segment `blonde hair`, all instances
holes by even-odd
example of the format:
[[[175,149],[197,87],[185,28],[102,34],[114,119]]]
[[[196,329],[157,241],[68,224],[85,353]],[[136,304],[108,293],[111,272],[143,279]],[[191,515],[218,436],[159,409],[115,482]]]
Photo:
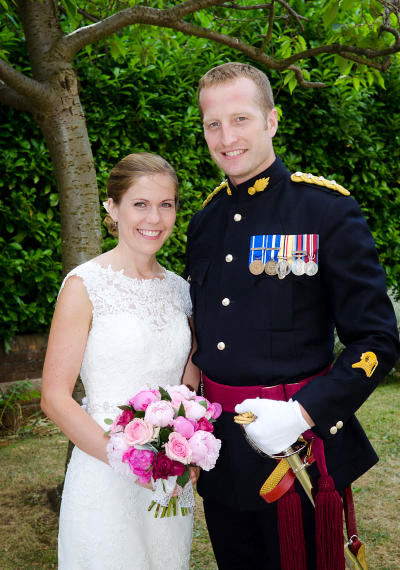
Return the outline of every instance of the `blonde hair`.
[[[199,81],[198,88],[198,104],[201,117],[203,117],[200,101],[200,94],[202,89],[225,83],[232,82],[238,78],[245,77],[251,80],[255,83],[257,90],[257,98],[266,119],[271,110],[274,108],[274,101],[273,94],[269,80],[263,72],[251,65],[238,62],[229,62],[210,69]]]
[[[178,189],[178,179],[174,168],[163,158],[156,154],[144,152],[128,154],[111,170],[107,185],[107,197],[112,198],[115,204],[119,204],[123,196],[135,183],[141,176],[149,176],[159,174],[164,174],[170,177],[174,185],[175,193],[175,206],[177,209],[179,200]],[[116,225],[108,213],[104,219],[104,223],[111,234],[115,236],[118,234]]]

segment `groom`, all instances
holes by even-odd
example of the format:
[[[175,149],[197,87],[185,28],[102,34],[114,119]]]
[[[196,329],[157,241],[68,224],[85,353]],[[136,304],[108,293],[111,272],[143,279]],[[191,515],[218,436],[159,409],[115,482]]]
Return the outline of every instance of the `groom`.
[[[206,141],[213,160],[227,175],[226,180],[207,197],[202,210],[193,217],[188,230],[187,273],[190,283],[198,348],[192,359],[203,372],[204,393],[210,400],[222,402],[224,412],[216,425],[216,436],[222,439],[221,455],[214,470],[201,474],[197,489],[203,498],[206,519],[218,567],[223,570],[281,568],[276,502],[266,503],[259,495],[260,488],[277,463],[257,453],[246,441],[239,426],[232,421],[235,412],[251,411],[258,419],[246,428],[248,436],[267,454],[278,453],[295,442],[300,434],[311,428],[323,442],[328,471],[340,491],[376,463],[376,455],[354,414],[393,366],[399,354],[398,335],[392,305],[387,296],[384,273],[380,265],[374,243],[357,203],[342,186],[325,178],[302,173],[290,174],[273,150],[273,138],[279,125],[268,78],[254,67],[240,63],[228,63],[209,70],[199,82],[199,105]],[[314,513],[310,503],[300,489],[308,570],[315,569]],[[334,327],[345,347],[333,366]],[[319,477],[315,464],[308,470],[314,481]]]

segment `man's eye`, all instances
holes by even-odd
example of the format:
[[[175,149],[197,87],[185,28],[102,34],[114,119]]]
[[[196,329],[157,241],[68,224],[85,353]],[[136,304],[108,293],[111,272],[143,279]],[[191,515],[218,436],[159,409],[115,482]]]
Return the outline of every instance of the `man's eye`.
[[[209,129],[210,128],[215,128],[219,126],[219,122],[217,121],[213,121],[215,122],[212,122],[207,125]]]
[[[243,116],[240,116],[236,118],[237,122],[241,122],[247,120],[247,117]]]

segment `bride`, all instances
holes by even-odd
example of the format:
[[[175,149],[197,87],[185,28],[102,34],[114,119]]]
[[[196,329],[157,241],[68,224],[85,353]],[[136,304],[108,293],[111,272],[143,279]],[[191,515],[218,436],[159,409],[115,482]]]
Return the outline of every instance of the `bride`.
[[[113,471],[108,462],[105,418],[114,418],[120,411],[117,406],[124,403],[145,384],[155,389],[160,385],[185,383],[197,386],[198,370],[190,361],[191,334],[188,322],[191,310],[188,284],[182,278],[158,265],[156,254],[172,232],[175,221],[178,198],[178,184],[175,172],[168,162],[156,155],[145,153],[129,154],[112,169],[107,187],[108,211],[118,232],[118,245],[112,250],[77,267],[67,275],[63,283],[52,322],[42,380],[42,409],[60,428],[75,445],[66,475],[59,522],[59,570],[101,570],[183,570],[189,567],[193,519],[191,515],[154,518],[153,512],[147,512],[153,491]],[[87,403],[82,408],[71,396],[79,373],[85,388]],[[193,470],[192,483],[197,478]]]

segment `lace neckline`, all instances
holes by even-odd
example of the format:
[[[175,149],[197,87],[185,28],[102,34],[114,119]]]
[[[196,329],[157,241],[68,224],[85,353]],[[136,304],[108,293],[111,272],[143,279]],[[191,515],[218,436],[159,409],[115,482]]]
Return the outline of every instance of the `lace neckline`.
[[[163,282],[167,279],[168,275],[168,271],[162,266],[162,276],[160,277],[147,278],[131,277],[125,274],[125,270],[123,268],[119,270],[114,270],[110,264],[106,267],[99,264],[92,260],[89,263],[96,266],[96,268],[109,275],[112,274],[123,278],[129,282],[136,283],[144,283],[151,282],[149,283],[159,282]]]

